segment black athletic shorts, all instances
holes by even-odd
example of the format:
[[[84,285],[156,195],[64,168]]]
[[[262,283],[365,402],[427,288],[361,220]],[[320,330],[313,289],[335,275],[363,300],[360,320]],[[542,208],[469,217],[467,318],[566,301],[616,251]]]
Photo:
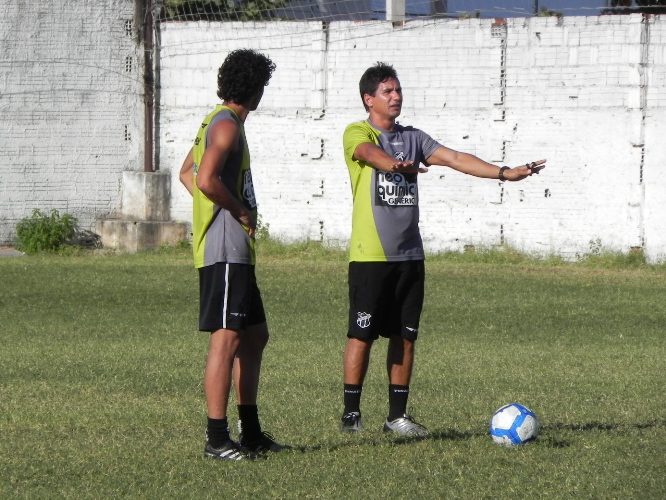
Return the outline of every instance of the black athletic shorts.
[[[348,337],[363,340],[374,340],[380,337],[400,336],[409,340],[416,341],[424,296],[424,260],[398,262],[350,262],[348,280],[349,286],[349,314]]]
[[[250,326],[260,324],[266,321],[262,299],[256,281],[254,265],[240,264],[222,262],[199,268],[200,300],[199,331],[213,332],[220,329],[242,330]]]

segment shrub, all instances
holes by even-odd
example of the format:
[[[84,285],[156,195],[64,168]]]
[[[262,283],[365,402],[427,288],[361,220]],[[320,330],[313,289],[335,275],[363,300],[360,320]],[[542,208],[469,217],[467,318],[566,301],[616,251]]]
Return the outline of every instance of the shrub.
[[[17,225],[16,230],[16,248],[29,254],[33,254],[42,251],[52,251],[60,249],[70,239],[74,236],[77,222],[76,218],[69,214],[63,214],[62,217],[56,209],[52,210],[49,216],[38,209],[34,209],[31,217],[22,219]]]

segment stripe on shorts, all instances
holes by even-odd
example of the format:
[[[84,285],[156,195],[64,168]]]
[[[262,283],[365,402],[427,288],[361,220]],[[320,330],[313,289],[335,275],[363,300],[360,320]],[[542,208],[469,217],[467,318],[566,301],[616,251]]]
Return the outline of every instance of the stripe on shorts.
[[[229,271],[230,267],[228,262],[225,265],[225,287],[223,303],[223,318],[222,327],[226,329],[227,327],[227,314],[228,302],[229,280]]]

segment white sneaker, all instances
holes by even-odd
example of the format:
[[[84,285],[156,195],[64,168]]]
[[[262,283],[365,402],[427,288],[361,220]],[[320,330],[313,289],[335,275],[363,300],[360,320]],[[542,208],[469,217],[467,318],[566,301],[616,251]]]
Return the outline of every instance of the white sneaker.
[[[383,428],[384,432],[392,432],[403,436],[418,437],[426,437],[430,434],[426,427],[414,421],[412,417],[406,414],[401,417],[391,421],[386,420]]]

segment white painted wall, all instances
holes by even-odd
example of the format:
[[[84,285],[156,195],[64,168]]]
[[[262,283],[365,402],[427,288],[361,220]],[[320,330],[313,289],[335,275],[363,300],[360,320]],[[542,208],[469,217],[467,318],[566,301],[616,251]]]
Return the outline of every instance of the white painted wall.
[[[197,24],[164,25],[162,58],[161,166],[172,171],[177,184],[177,171],[202,117],[216,101],[216,70],[230,49],[249,46],[265,51],[279,66],[258,110],[247,122],[261,216],[273,235],[286,240],[315,239],[345,245],[350,231],[351,197],[340,137],[346,124],[365,117],[356,86],[364,69],[380,59],[396,66],[406,96],[401,121],[423,129],[444,144],[501,164],[514,165],[546,157],[549,161],[546,171],[519,184],[472,178],[444,168],[434,168],[421,178],[423,236],[429,250],[460,250],[466,245],[492,246],[503,243],[534,254],[557,254],[570,258],[601,249],[625,252],[643,245],[651,261],[666,259],[666,181],[660,171],[665,162],[666,102],[666,22],[654,17],[646,30],[641,15],[620,16],[510,19],[506,27],[506,95],[501,97],[502,41],[493,20],[413,21],[396,30],[390,23],[331,23],[327,43],[318,24],[292,26],[288,23],[243,25],[223,24],[203,27]],[[173,187],[172,215],[185,221],[190,219],[190,202],[183,188]]]

